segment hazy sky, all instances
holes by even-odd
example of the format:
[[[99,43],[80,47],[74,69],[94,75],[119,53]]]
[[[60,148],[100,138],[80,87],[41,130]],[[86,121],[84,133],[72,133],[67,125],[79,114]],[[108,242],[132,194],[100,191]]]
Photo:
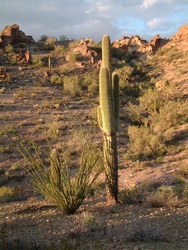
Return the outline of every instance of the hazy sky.
[[[38,40],[42,35],[53,36],[59,39],[61,35],[65,35],[70,38],[79,39],[88,37],[99,42],[104,34],[108,34],[111,38],[112,41],[119,39],[124,35],[126,36],[139,35],[145,39],[149,40],[157,34],[160,34],[162,38],[167,38],[175,34],[182,25],[188,24],[188,0],[0,0],[0,31],[7,25],[17,24],[20,26],[20,30],[24,31],[27,35],[32,35],[35,40]]]

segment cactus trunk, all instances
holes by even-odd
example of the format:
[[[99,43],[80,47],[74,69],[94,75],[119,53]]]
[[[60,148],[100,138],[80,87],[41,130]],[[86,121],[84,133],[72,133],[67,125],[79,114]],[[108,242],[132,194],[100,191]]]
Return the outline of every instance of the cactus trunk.
[[[119,87],[118,76],[114,72],[111,76],[111,71],[110,40],[109,36],[105,35],[102,41],[102,66],[100,70],[99,82],[100,86],[99,88],[100,96],[100,105],[98,109],[98,119],[100,127],[103,132],[103,140],[104,160],[104,164],[106,179],[106,185],[107,203],[114,203],[118,201],[118,196],[117,198],[118,190],[118,168],[117,145],[117,138],[116,133],[118,129],[119,117]]]

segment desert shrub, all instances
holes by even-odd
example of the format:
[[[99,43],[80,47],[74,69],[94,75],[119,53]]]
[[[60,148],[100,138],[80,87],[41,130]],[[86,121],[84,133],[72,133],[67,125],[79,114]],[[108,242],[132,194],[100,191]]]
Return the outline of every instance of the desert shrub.
[[[80,42],[79,40],[73,40],[75,41],[71,41],[68,46],[70,50],[78,46]]]
[[[50,45],[54,46],[55,44],[56,41],[57,43],[57,39],[54,37],[48,37],[46,41],[45,42],[46,45]]]
[[[7,186],[3,186],[1,187],[0,188],[0,203],[4,203],[14,201],[18,199],[18,191],[14,188]]]
[[[165,151],[166,153],[166,148],[163,137],[161,134],[154,133],[149,126],[143,125],[139,127],[135,126],[129,126],[128,129],[129,142],[128,145],[128,155],[133,159],[145,159],[158,156],[159,155],[164,154]]]
[[[178,198],[182,199],[186,201],[188,201],[188,178],[187,180],[188,172],[188,167],[184,166],[185,167],[181,167],[179,171],[174,175],[172,189],[174,193],[178,196]]]
[[[66,75],[73,70],[74,70],[74,65],[73,65],[70,63],[65,63],[67,64],[63,64],[59,66],[59,68],[61,72],[61,73]]]
[[[6,45],[4,49],[7,54],[12,53],[14,53],[14,48],[11,44],[7,44],[9,45]]]
[[[76,53],[70,53],[69,55],[69,59],[71,63],[73,63],[78,62],[83,60],[83,56],[80,55]]]
[[[148,196],[146,199],[147,203],[148,203],[153,207],[161,207],[166,206],[172,208],[170,207],[175,207],[179,206],[180,203],[181,205],[181,198],[180,200],[176,192],[174,192],[173,187],[169,186],[165,186],[161,185],[156,191],[156,192],[149,195]]]
[[[155,190],[158,185],[159,187],[159,183],[155,182],[143,182],[143,183],[137,186],[130,188],[125,188],[125,189],[120,191],[118,195],[119,195],[119,200],[124,204],[129,204],[140,203],[144,202],[146,198],[145,198],[147,194]]]
[[[187,118],[186,117],[187,111],[188,113],[187,101],[176,99],[178,100],[173,100],[166,98],[166,96],[155,90],[148,89],[143,96],[139,98],[139,103],[138,105],[130,103],[127,107],[128,118],[135,126],[129,126],[128,129],[129,142],[128,146],[129,150],[129,154],[132,158],[141,159],[149,158],[158,156],[168,151],[167,144],[175,138],[176,138],[176,129],[177,125],[186,122]]]
[[[15,65],[17,61],[17,59],[16,55],[14,51],[14,47],[10,44],[9,44],[5,46],[5,49],[4,49],[7,54],[7,57],[9,61],[12,65]]]
[[[188,183],[184,188],[182,194],[182,199],[186,202],[188,203]]]
[[[125,92],[125,90],[129,82],[129,80],[131,76],[133,70],[132,67],[128,66],[125,66],[121,68],[116,70],[119,77],[119,82],[120,90],[121,92]]]
[[[38,68],[47,66],[48,64],[47,59],[46,59],[43,57],[39,55],[36,55],[32,57],[32,62],[34,66]]]
[[[111,49],[111,53],[112,57],[114,57],[120,60],[124,60],[125,58],[125,53],[119,49],[114,47]]]
[[[89,134],[82,134],[82,136],[80,139],[80,147],[81,149],[78,153],[80,156],[77,163],[77,169],[73,168],[69,158],[67,158],[65,153],[56,149],[52,150],[51,145],[49,152],[43,152],[38,148],[36,144],[32,142],[32,147],[34,150],[34,152],[29,150],[22,142],[21,144],[22,146],[21,151],[23,155],[28,161],[30,164],[29,172],[33,178],[32,180],[32,184],[37,191],[43,195],[48,198],[66,214],[73,214],[78,209],[85,198],[89,189],[93,183],[100,173],[101,169],[97,167],[97,162],[100,156],[100,152],[96,147],[93,140],[94,138]],[[46,165],[41,156],[42,154],[46,155],[51,163],[49,169]]]
[[[88,74],[85,74],[83,77],[83,82],[85,86],[87,86],[89,94],[90,93],[94,93],[98,92],[99,85],[98,84],[98,71],[94,71]]]
[[[120,93],[123,97],[124,95],[138,98],[144,91],[144,90],[148,88],[148,83],[145,78],[145,72],[143,68],[143,65],[139,63],[132,65],[127,65],[116,70],[117,73],[119,77],[119,79]]]
[[[64,87],[63,92],[64,92],[71,95],[72,97],[79,96],[81,95],[82,91],[82,86],[83,82],[81,77],[77,75],[73,75],[71,76],[65,76],[64,79]]]
[[[145,91],[145,93],[140,97],[139,98],[140,106],[146,111],[150,113],[155,112],[159,112],[160,108],[163,107],[165,101],[163,97],[162,99],[161,93],[156,90],[150,88]]]
[[[62,45],[56,45],[58,46],[54,46],[54,49],[51,53],[50,51],[50,56],[59,56],[64,55],[64,53],[68,50]]]
[[[101,227],[98,220],[97,220],[96,216],[95,216],[91,213],[87,211],[86,211],[81,214],[82,218],[81,218],[83,226],[84,229],[88,231],[93,232],[101,229],[99,228]]]
[[[52,75],[50,78],[50,82],[56,84],[63,84],[63,77],[62,77],[58,75]]]
[[[165,54],[166,60],[168,62],[172,62],[177,60],[178,59],[182,57],[182,52],[178,50],[178,48],[174,46],[175,47],[170,48]]]
[[[142,109],[139,105],[134,104],[131,102],[129,102],[126,107],[126,111],[128,119],[131,123],[131,124],[136,125],[141,125],[143,124]]]
[[[55,46],[52,44],[46,43],[48,44],[44,43],[38,43],[37,46],[37,50],[42,51],[51,51],[55,49]]]
[[[124,204],[133,204],[138,203],[143,199],[143,195],[142,191],[138,188],[134,187],[136,188],[130,188],[132,189],[127,188],[123,190],[120,191],[118,195],[119,201]]]

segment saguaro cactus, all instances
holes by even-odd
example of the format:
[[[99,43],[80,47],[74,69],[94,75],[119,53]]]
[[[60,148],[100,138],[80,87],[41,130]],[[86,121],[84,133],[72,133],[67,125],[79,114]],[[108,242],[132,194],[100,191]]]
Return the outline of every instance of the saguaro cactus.
[[[111,60],[110,39],[108,35],[104,35],[102,41],[102,66],[100,70],[99,81],[100,107],[99,105],[98,110],[98,119],[99,125],[103,132],[103,140],[104,160],[104,164],[106,179],[106,183],[107,203],[114,203],[118,201],[117,195],[118,193],[118,170],[117,147],[117,137],[116,133],[118,129],[119,119],[119,84],[118,75],[115,73],[111,74]]]

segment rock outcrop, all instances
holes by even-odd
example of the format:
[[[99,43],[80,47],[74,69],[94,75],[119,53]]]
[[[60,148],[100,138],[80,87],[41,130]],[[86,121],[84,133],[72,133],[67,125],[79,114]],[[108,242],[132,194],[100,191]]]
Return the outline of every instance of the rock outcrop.
[[[121,50],[122,52],[130,54],[133,53],[137,52],[138,56],[141,60],[145,60],[148,56],[151,56],[155,54],[158,48],[159,48],[167,43],[167,41],[166,39],[162,39],[159,35],[157,35],[149,42],[148,42],[138,36],[130,36],[132,37],[123,36],[121,40],[116,40],[116,41],[112,43],[112,46]]]
[[[3,46],[6,46],[8,44],[13,44],[22,42],[23,43],[29,43],[34,42],[34,40],[32,36],[25,35],[25,33],[19,29],[19,25],[15,24],[14,24],[10,26],[6,26],[0,34],[1,40],[2,41],[0,41]]]
[[[88,63],[93,65],[99,61],[101,57],[98,52],[92,49],[92,46],[93,40],[87,38],[85,39],[81,39],[79,45],[75,47],[68,53],[67,53],[66,57],[66,61],[70,61],[71,60],[70,58],[72,54],[78,55],[77,56],[78,58],[82,58],[82,61],[85,61],[87,65]],[[84,68],[84,63],[77,62],[76,65],[81,68]]]
[[[174,37],[178,39],[184,38],[188,38],[188,25],[183,25],[185,26],[181,26],[178,31],[175,35]]]
[[[147,43],[147,41],[142,39],[138,36],[133,36],[129,37],[127,36],[123,36],[122,39],[114,41],[112,44],[112,47],[120,49],[123,52],[130,52],[135,51],[142,45],[146,43]]]

